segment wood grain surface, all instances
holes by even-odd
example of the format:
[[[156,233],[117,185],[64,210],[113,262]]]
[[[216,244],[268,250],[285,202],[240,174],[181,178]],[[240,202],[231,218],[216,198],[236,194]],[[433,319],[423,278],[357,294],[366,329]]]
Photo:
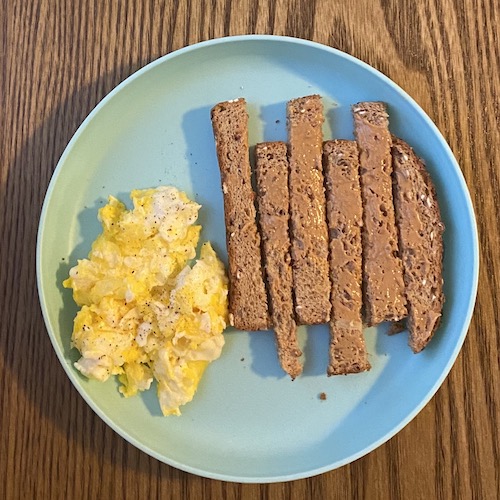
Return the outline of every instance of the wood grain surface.
[[[495,499],[500,497],[499,377],[500,205],[500,9],[498,0],[329,0],[215,0],[157,1],[52,0],[8,1],[0,2],[0,97],[1,101],[0,220],[0,499],[114,498],[300,499],[304,498],[361,499]],[[214,37],[248,33],[269,33],[307,38],[344,50],[381,70],[406,90],[432,118],[447,139],[468,182],[477,215],[481,249],[481,265],[478,298],[470,330],[458,360],[440,390],[419,415],[393,439],[365,457],[345,467],[314,478],[272,485],[241,485],[200,478],[163,464],[130,446],[96,416],[69,382],[53,351],[40,312],[36,286],[35,249],[38,220],[48,182],[65,145],[91,109],[122,80],[148,62],[180,47]]]

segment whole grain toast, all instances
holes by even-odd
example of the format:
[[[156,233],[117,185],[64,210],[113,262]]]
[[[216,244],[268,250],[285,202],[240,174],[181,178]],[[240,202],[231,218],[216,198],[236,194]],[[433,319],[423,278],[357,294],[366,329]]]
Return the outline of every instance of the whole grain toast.
[[[255,146],[257,193],[259,223],[262,239],[272,322],[275,331],[278,357],[283,370],[293,379],[302,373],[302,366],[299,360],[301,353],[297,339],[296,324],[294,318],[292,292],[293,284],[290,251],[289,224],[288,162],[287,155],[287,145],[283,142],[260,143]]]
[[[327,322],[330,316],[330,289],[328,255],[328,233],[325,214],[325,200],[322,164],[322,142],[323,106],[319,95],[312,95],[288,101],[287,109],[290,173],[289,177],[292,259],[296,319],[299,324],[315,324]]]
[[[406,142],[393,136],[392,147],[394,194],[396,221],[398,227],[399,241],[404,271],[404,280],[409,313],[407,324],[409,335],[409,345],[416,354],[424,349],[434,334],[440,322],[444,300],[442,271],[443,267],[443,241],[442,236],[444,229],[434,186],[423,162]]]
[[[222,185],[226,231],[226,241],[229,264],[229,320],[231,325],[243,330],[266,330],[269,326],[268,304],[261,261],[261,243],[256,221],[255,196],[252,188],[248,144],[248,117],[245,100],[241,98],[217,104],[211,111],[211,116]]]
[[[358,148],[356,142],[344,140],[325,141],[323,149],[323,159],[326,190],[326,208],[330,242],[331,314],[329,325],[330,333],[330,345],[328,375],[356,373],[370,369],[363,333],[362,316],[362,244],[361,240],[362,216],[362,207],[359,177],[359,167]]]
[[[368,325],[374,325],[386,321],[398,321],[407,315],[403,269],[398,246],[398,237],[395,221],[392,188],[392,166],[391,147],[392,141],[388,126],[389,122],[385,104],[381,102],[359,102],[352,107],[355,126],[355,134],[360,152],[360,177],[363,207],[363,228],[362,232],[363,250],[363,272],[365,319]]]

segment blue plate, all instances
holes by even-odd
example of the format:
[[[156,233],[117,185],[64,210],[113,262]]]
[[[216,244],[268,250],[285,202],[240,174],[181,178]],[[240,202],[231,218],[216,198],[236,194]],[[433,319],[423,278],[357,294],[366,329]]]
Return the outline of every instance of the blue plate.
[[[309,41],[273,36],[245,36],[211,40],[166,55],[135,73],[104,98],[79,128],[60,159],[46,195],[39,228],[37,266],[39,294],[46,325],[56,353],[73,384],[96,413],[119,434],[146,453],[177,468],[211,478],[242,482],[275,482],[307,477],[337,468],[363,456],[392,437],[418,413],[441,385],[457,356],[465,338],[474,305],[478,274],[478,242],[474,214],[465,181],[448,145],[430,119],[408,95],[381,73],[347,54]],[[185,406],[181,417],[161,417],[154,390],[131,399],[122,398],[113,379],[105,383],[86,380],[72,366],[78,354],[69,347],[75,308],[70,292],[60,285],[78,258],[85,257],[100,229],[96,212],[110,193],[126,201],[131,189],[174,184],[203,205],[200,216],[203,240],[211,240],[222,259],[226,259],[222,198],[209,112],[214,103],[242,96],[247,99],[250,117],[250,144],[265,140],[286,140],[285,104],[288,99],[314,93],[322,94],[326,111],[325,138],[353,138],[350,105],[361,100],[381,100],[388,103],[392,132],[409,142],[426,161],[436,186],[446,229],[444,271],[446,300],[442,324],[426,351],[415,356],[407,346],[407,333],[389,337],[384,326],[365,330],[372,371],[363,374],[328,378],[325,374],[328,356],[328,330],[326,326],[300,327],[299,335],[305,358],[304,374],[292,383],[279,368],[272,332],[247,333],[228,329],[222,357],[208,368],[193,402]]]

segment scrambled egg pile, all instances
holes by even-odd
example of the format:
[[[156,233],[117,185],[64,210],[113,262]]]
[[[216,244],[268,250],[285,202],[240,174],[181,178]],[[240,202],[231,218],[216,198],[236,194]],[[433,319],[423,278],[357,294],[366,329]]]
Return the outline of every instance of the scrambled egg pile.
[[[74,321],[72,343],[82,354],[75,366],[84,376],[103,381],[116,374],[121,382],[120,392],[128,397],[150,388],[152,381],[156,379],[160,406],[164,415],[180,414],[179,406],[191,401],[207,364],[219,357],[224,343],[223,333],[227,320],[227,277],[223,266],[209,243],[203,244],[199,258],[191,268],[187,262],[195,258],[201,226],[195,224],[200,206],[172,186],[132,191],[133,210],[129,210],[113,196],[98,213],[104,230],[93,244],[88,259],[79,260],[63,284],[67,288],[72,288],[74,300],[81,308]]]

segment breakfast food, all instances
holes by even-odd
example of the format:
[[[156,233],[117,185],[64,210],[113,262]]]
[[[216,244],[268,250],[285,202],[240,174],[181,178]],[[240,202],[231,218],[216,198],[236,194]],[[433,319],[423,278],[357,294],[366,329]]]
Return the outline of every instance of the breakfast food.
[[[362,210],[359,174],[358,147],[354,141],[337,140],[324,142],[324,172],[326,183],[326,208],[330,239],[330,256],[331,300],[332,307],[329,325],[330,333],[330,349],[327,373],[331,375],[355,373],[370,369],[363,334],[361,310],[362,306],[362,247],[361,242]]]
[[[120,392],[127,397],[148,389],[156,378],[159,403],[164,415],[180,414],[180,406],[192,400],[206,365],[219,357],[224,343],[223,331],[227,320],[227,279],[224,268],[209,243],[202,245],[199,259],[191,267],[188,262],[195,258],[201,226],[195,224],[200,206],[172,187],[131,191],[133,209],[127,210],[123,203],[110,195],[108,204],[99,210],[103,231],[94,242],[88,258],[79,261],[63,284],[67,288],[72,288],[74,300],[81,308],[74,321],[72,344],[82,355],[74,366],[85,376],[102,381],[117,374],[121,383]]]
[[[374,325],[386,321],[398,321],[407,315],[402,263],[399,255],[397,231],[395,221],[392,188],[392,178],[391,137],[388,127],[388,116],[384,102],[360,102],[352,107],[354,118],[356,139],[360,150],[360,179],[364,214],[362,234],[363,246],[363,269],[365,313],[367,325]]]
[[[294,379],[302,372],[302,367],[298,358],[302,355],[298,344],[293,309],[292,289],[293,285],[290,252],[290,240],[288,232],[289,214],[288,173],[287,145],[281,141],[257,144],[255,149],[258,210],[263,244],[265,268],[269,291],[271,316],[275,331],[279,361],[284,371]]]
[[[241,98],[217,104],[211,111],[211,116],[221,177],[224,205],[226,232],[226,241],[229,263],[229,320],[231,325],[243,330],[263,330],[269,327],[268,305],[261,261],[260,236],[257,230],[256,213],[254,202],[255,197],[251,184],[251,172],[248,145],[248,117],[245,100]]]
[[[287,118],[288,125],[290,174],[289,179],[291,230],[291,248],[296,319],[301,324],[315,324],[327,322],[330,316],[330,288],[328,254],[328,232],[325,215],[325,199],[322,163],[322,143],[323,107],[320,95],[312,95],[288,101]]]
[[[427,345],[439,325],[444,300],[442,272],[443,250],[442,234],[444,229],[434,187],[429,175],[421,159],[417,157],[412,149],[406,142],[394,137],[392,144],[392,150],[394,177],[394,195],[396,219],[399,231],[399,239],[404,270],[404,277],[408,307],[407,327],[409,332],[409,345],[415,353],[419,352]]]
[[[391,321],[390,334],[402,331],[408,315],[409,344],[415,353],[420,352],[432,337],[440,321],[443,303],[442,261],[443,257],[442,224],[434,188],[423,163],[406,143],[390,135],[386,105],[381,102],[360,102],[352,106],[356,141],[342,140],[322,141],[323,107],[320,95],[311,95],[287,101],[288,142],[262,142],[255,146],[255,176],[257,191],[257,213],[255,209],[248,145],[248,119],[245,100],[241,98],[216,104],[211,113],[223,191],[230,279],[229,306],[231,324],[243,330],[264,330],[271,326],[275,329],[278,358],[283,369],[293,379],[303,372],[296,325],[311,325],[328,322],[330,333],[328,375],[358,373],[371,369],[363,333],[363,318],[369,326]]]

